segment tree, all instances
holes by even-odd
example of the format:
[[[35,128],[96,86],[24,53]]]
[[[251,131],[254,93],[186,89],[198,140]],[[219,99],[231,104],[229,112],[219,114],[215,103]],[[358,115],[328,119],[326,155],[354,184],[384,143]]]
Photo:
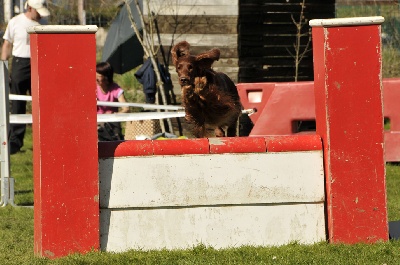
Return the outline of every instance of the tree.
[[[137,10],[143,26],[142,28],[143,34],[141,34],[139,28],[134,19],[132,13],[128,0],[124,0],[127,10],[129,14],[129,18],[131,22],[133,30],[134,30],[137,37],[143,48],[145,56],[150,59],[156,76],[156,81],[157,91],[161,96],[163,104],[167,104],[167,99],[165,93],[164,84],[162,80],[157,61],[156,59],[158,51],[155,44],[153,37],[153,33],[155,29],[153,16],[153,12],[148,12],[149,16],[148,25],[148,29],[145,25],[143,13],[140,7],[138,0],[134,0],[135,6]],[[167,119],[168,126],[170,131],[172,131],[172,124],[170,119]],[[160,121],[162,130],[164,133],[166,130],[163,121]],[[146,1],[148,9],[149,8],[148,1]],[[159,99],[158,95],[156,98]]]
[[[78,0],[78,12],[79,24],[82,25],[86,25],[86,17],[84,7],[84,0]]]
[[[294,78],[296,83],[298,80],[299,71],[299,67],[300,63],[306,54],[311,50],[310,46],[311,42],[311,29],[309,28],[307,32],[303,32],[303,28],[306,24],[307,26],[308,21],[309,20],[304,17],[304,9],[306,8],[305,4],[305,0],[303,0],[301,4],[300,2],[301,8],[301,10],[299,15],[299,19],[297,22],[292,14],[291,16],[292,20],[297,29],[296,36],[296,40],[294,44],[293,44],[295,52],[294,54],[288,49],[287,49],[290,54],[294,59],[295,67],[295,75]],[[301,50],[301,41],[302,37],[308,37],[308,40],[303,50]]]
[[[88,23],[93,24],[97,24],[100,26],[104,26],[114,18],[117,13],[119,9],[119,5],[113,0],[62,0],[52,1],[48,0],[48,7],[50,11],[51,15],[49,18],[49,24],[74,25],[80,24],[80,25]]]

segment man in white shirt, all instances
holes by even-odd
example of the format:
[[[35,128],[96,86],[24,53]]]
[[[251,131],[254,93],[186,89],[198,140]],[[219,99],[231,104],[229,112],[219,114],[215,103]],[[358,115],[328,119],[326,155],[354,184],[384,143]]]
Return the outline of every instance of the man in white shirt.
[[[12,18],[9,22],[3,37],[4,41],[1,52],[1,60],[8,60],[11,55],[12,57],[11,85],[10,94],[26,95],[27,92],[31,93],[30,41],[29,35],[26,30],[28,27],[33,26],[40,25],[40,20],[50,14],[47,8],[46,0],[27,0],[25,7],[26,11]],[[26,124],[11,124],[10,127],[9,141],[10,145],[10,154],[15,154],[22,148],[26,128]],[[12,101],[11,108],[11,114],[26,114],[26,101]]]

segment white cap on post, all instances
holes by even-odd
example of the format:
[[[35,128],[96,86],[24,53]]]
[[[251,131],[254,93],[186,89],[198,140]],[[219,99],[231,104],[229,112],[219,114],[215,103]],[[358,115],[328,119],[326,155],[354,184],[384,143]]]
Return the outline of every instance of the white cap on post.
[[[47,9],[47,5],[46,0],[27,0],[27,1],[25,4],[25,9],[29,8],[27,7],[29,6],[35,9],[39,13],[41,17],[46,17],[50,15],[50,11]]]
[[[310,20],[309,24],[311,27],[318,26],[330,27],[341,26],[356,26],[365,25],[382,24],[384,21],[384,17],[380,16],[373,16],[371,17],[356,17],[344,18],[322,19],[316,19]]]

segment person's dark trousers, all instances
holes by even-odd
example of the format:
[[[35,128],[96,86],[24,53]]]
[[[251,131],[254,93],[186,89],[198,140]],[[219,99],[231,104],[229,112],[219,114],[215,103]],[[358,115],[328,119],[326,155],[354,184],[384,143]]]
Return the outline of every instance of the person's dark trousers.
[[[31,95],[31,67],[30,58],[13,57],[12,61],[11,78],[11,86],[10,93],[20,95],[27,95],[27,91]],[[10,124],[10,136],[9,134],[10,152],[12,154],[18,152],[23,145],[24,141],[24,137],[26,129],[26,124]],[[17,100],[13,100],[11,103],[11,114],[26,114],[26,101]]]

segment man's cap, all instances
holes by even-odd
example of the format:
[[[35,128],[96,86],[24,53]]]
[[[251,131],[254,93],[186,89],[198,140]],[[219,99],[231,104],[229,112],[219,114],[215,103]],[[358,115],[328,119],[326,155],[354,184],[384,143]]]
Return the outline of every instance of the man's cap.
[[[37,10],[41,17],[46,17],[50,15],[50,13],[48,9],[47,10],[47,5],[46,0],[27,0],[27,2],[25,4],[25,8],[26,10],[28,5]]]

